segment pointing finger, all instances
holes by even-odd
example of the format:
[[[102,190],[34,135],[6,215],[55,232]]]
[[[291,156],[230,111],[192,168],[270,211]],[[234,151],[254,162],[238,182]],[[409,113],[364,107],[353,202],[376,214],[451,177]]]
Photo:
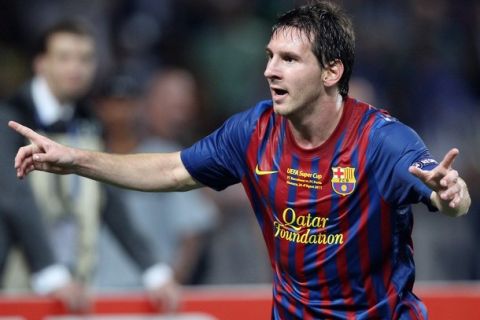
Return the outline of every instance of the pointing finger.
[[[453,148],[449,151],[448,151],[439,165],[440,166],[447,169],[450,169],[455,159],[458,155],[459,154],[459,150],[457,148]]]
[[[8,124],[10,128],[11,128],[28,139],[34,143],[38,143],[41,137],[41,135],[40,135],[31,129],[18,123],[14,121],[9,121]]]

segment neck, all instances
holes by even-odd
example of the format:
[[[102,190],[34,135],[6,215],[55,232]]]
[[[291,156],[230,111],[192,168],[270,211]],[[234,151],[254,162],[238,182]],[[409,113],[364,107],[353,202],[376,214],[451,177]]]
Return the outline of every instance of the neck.
[[[73,105],[80,99],[76,99],[70,96],[65,96],[60,94],[56,92],[50,87],[50,89],[53,95],[60,105],[66,105],[68,104]]]
[[[73,100],[72,99],[62,98],[64,97],[55,96],[60,105],[73,104]]]
[[[326,97],[316,105],[310,108],[305,108],[303,112],[288,117],[288,122],[294,137],[297,144],[304,148],[309,149],[317,147],[323,144],[331,135],[337,126],[342,115],[344,103],[340,94],[333,97],[328,96]]]
[[[59,105],[62,106],[69,104],[73,105],[75,102],[75,100],[70,97],[66,97],[60,94],[53,89],[47,82],[47,86],[49,89],[54,98],[58,101]]]

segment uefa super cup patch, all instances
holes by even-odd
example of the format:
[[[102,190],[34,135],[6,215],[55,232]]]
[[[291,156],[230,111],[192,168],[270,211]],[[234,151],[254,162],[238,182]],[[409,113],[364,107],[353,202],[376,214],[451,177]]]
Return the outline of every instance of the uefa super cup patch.
[[[428,159],[423,159],[412,164],[412,166],[414,166],[421,169],[422,168],[426,166],[433,165],[438,165],[438,163],[435,159],[427,158]]]
[[[356,184],[355,172],[355,168],[351,167],[331,167],[333,175],[331,181],[334,192],[343,196],[350,194],[354,191]]]

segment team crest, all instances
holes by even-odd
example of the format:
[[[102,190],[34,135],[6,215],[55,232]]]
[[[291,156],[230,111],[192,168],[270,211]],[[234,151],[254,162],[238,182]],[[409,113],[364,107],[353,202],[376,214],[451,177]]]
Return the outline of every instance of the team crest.
[[[345,196],[352,193],[354,190],[356,185],[355,172],[355,168],[349,167],[332,167],[333,176],[331,180],[333,190],[338,194]]]

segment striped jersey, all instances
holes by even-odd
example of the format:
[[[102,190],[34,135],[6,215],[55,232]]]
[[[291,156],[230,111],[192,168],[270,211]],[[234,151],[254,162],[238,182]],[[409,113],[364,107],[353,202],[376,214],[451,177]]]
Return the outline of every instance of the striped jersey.
[[[410,204],[422,201],[434,210],[430,202],[431,190],[408,172],[408,167],[414,165],[429,170],[437,165],[422,141],[414,131],[383,111],[351,98],[346,98],[341,119],[331,136],[321,146],[311,149],[304,149],[296,143],[286,118],[274,113],[271,101],[263,101],[247,111],[234,115],[217,130],[181,153],[182,161],[189,172],[197,181],[218,191],[241,181],[249,198],[262,232],[268,250],[274,277],[272,319],[427,319],[426,307],[412,292],[414,277],[413,249],[411,236],[413,220]]]

